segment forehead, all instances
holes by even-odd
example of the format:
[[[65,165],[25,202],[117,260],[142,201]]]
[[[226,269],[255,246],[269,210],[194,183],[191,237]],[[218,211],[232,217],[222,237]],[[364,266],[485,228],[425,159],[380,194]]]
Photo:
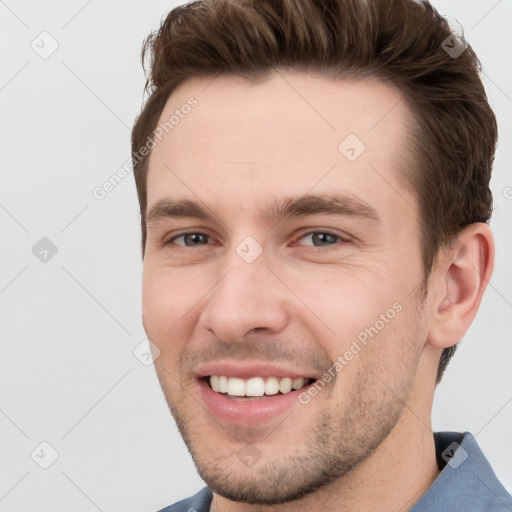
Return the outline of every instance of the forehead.
[[[320,193],[340,191],[365,197],[380,204],[380,208],[397,209],[397,199],[401,196],[404,207],[414,201],[399,179],[399,170],[406,168],[411,160],[407,147],[410,112],[399,90],[376,79],[354,80],[331,80],[315,74],[288,71],[276,73],[263,82],[255,82],[240,77],[194,78],[183,83],[170,96],[160,117],[159,126],[165,128],[150,157],[148,177],[148,206],[169,195],[193,199],[195,194],[217,198],[221,204],[227,200],[254,207],[260,198],[278,197],[280,192],[288,196],[304,194],[309,191]]]

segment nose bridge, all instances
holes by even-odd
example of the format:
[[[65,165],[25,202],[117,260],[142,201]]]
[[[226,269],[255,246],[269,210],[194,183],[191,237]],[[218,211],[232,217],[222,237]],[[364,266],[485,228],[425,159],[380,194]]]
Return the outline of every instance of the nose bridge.
[[[210,329],[224,342],[233,343],[242,341],[246,333],[256,328],[265,328],[275,332],[282,329],[286,323],[287,317],[283,295],[284,291],[268,267],[269,263],[267,256],[258,242],[248,236],[225,256],[220,277],[210,293],[207,304],[202,315],[203,327]]]

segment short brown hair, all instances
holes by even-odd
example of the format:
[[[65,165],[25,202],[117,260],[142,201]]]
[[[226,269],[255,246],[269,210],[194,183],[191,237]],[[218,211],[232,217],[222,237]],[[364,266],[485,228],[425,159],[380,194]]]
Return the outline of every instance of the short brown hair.
[[[378,78],[396,86],[406,98],[414,119],[411,149],[415,156],[415,168],[403,172],[406,182],[415,193],[419,205],[420,233],[424,279],[423,289],[436,262],[439,250],[465,227],[476,222],[489,222],[492,211],[492,195],[489,185],[497,138],[497,123],[479,76],[480,62],[470,46],[455,54],[448,49],[467,43],[453,35],[447,22],[427,1],[405,0],[201,0],[173,9],[162,22],[160,28],[147,37],[142,47],[142,63],[150,56],[151,66],[145,89],[150,95],[134,125],[132,133],[132,160],[141,212],[142,250],[144,255],[146,236],[146,188],[149,154],[141,157],[139,151],[154,131],[169,96],[178,85],[192,77],[214,77],[223,73],[261,80],[277,69],[310,70],[329,77]],[[456,349],[455,345],[444,350],[440,359],[436,383],[440,382],[447,364]]]

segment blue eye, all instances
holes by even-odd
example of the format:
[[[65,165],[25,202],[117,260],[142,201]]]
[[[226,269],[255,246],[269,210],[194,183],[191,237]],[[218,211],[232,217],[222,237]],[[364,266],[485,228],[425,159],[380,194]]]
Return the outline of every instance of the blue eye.
[[[329,232],[321,231],[312,231],[300,236],[299,240],[303,239],[307,237],[311,237],[312,245],[315,247],[322,247],[334,245],[339,241],[346,241],[339,236]],[[314,242],[317,242],[321,245],[318,245]]]
[[[203,240],[210,238],[209,236],[203,233],[195,232],[189,232],[180,234],[170,239],[168,243],[173,243],[176,239],[182,238],[185,242],[184,244],[176,244],[179,245],[183,245],[186,247],[192,247],[199,246],[205,244],[197,243]],[[187,245],[186,240],[188,240],[192,243]]]
[[[350,241],[336,234],[326,231],[310,231],[300,236],[297,240],[302,240],[308,238],[309,236],[312,243],[303,245],[317,248],[324,247],[331,247],[341,243],[349,242]],[[212,238],[205,233],[197,232],[182,232],[171,238],[166,244],[167,245],[173,244],[190,248],[208,245],[208,240]],[[178,239],[182,239],[182,243],[176,243]]]

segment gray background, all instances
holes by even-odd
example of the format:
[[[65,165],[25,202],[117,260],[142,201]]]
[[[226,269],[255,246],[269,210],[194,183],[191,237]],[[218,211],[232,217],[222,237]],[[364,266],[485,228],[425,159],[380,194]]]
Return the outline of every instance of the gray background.
[[[103,201],[93,198],[92,189],[103,184],[130,156],[129,138],[131,126],[141,105],[144,80],[139,57],[142,40],[178,2],[77,1],[41,3],[9,0],[0,1],[2,69],[0,84],[2,185],[0,189],[1,252],[0,279],[1,330],[0,335],[0,512],[153,511],[196,492],[203,485],[169,413],[152,366],[144,366],[144,344],[134,353],[145,337],[141,321],[141,266],[138,204],[131,172]],[[510,0],[483,2],[433,1],[442,13],[459,20],[484,66],[484,80],[491,103],[499,118],[500,138],[492,186],[496,201],[492,224],[497,250],[495,271],[478,314],[437,391],[433,413],[434,430],[472,431],[504,485],[512,492],[512,342],[512,276],[510,268],[512,257],[512,74],[510,66],[512,7]],[[38,242],[46,236],[58,251],[53,255],[47,241]],[[41,466],[51,462],[54,449],[59,457],[45,470]],[[43,54],[59,43],[52,56]]]

